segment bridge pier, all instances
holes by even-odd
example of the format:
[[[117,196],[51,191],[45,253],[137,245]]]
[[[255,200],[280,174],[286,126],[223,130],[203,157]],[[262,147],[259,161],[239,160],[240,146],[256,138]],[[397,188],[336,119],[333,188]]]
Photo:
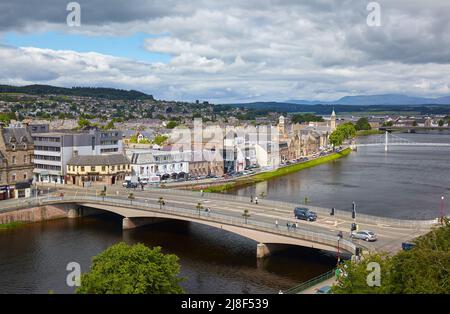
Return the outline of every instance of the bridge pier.
[[[80,217],[81,217],[81,212],[79,208],[69,208],[67,213],[67,217],[70,219],[74,219]]]
[[[263,258],[271,256],[274,253],[284,249],[288,246],[287,245],[279,244],[268,244],[261,243],[257,244],[257,250],[256,254],[258,259],[263,259]]]
[[[158,223],[166,221],[168,219],[158,218],[149,217],[127,218],[128,217],[124,218],[122,222],[122,226],[123,230],[128,230],[137,228],[141,226]]]

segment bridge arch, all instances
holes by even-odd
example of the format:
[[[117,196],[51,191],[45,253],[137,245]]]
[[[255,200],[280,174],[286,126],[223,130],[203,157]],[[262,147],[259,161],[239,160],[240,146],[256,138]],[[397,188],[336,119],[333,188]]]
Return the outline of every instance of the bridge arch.
[[[335,252],[337,249],[337,241],[332,243],[323,243],[309,239],[304,239],[287,234],[281,234],[264,230],[257,230],[250,228],[243,224],[241,225],[231,224],[210,220],[203,216],[199,217],[191,216],[178,215],[172,212],[168,213],[150,210],[145,211],[111,204],[104,204],[95,202],[83,203],[77,205],[117,214],[123,217],[123,229],[130,229],[149,224],[160,222],[166,220],[177,220],[197,223],[232,233],[249,239],[255,241],[257,245],[256,252],[259,259],[267,256],[286,247],[286,245],[298,246],[327,251]],[[342,247],[339,249],[351,254],[355,253]]]

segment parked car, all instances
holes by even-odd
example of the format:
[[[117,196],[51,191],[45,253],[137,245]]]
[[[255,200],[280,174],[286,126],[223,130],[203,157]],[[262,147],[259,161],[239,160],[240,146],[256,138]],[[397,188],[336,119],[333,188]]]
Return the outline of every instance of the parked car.
[[[316,221],[317,219],[317,215],[315,212],[308,210],[310,209],[299,207],[298,207],[294,209],[294,214],[297,219],[309,221]]]
[[[324,286],[318,289],[317,290],[315,294],[332,294],[331,288],[332,290],[331,286],[327,286],[329,285],[325,286]]]
[[[377,237],[375,233],[371,231],[366,230],[362,230],[360,231],[353,231],[351,234],[351,238],[358,239],[360,239],[368,242],[372,242],[377,240]]]

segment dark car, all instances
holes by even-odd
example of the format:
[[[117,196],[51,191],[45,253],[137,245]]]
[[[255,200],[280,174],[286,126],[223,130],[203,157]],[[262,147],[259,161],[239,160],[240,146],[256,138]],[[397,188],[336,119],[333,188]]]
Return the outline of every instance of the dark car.
[[[126,188],[136,188],[138,187],[138,183],[136,182],[127,182]]]
[[[314,212],[306,208],[297,207],[294,211],[294,214],[297,219],[309,221],[316,221],[317,219],[317,214]]]

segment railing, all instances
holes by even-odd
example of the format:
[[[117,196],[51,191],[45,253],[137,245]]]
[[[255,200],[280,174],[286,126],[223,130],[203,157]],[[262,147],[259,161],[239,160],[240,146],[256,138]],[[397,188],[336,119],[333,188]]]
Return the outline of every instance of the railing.
[[[335,275],[335,269],[333,269],[326,273],[307,281],[299,285],[289,289],[284,292],[284,294],[297,294],[305,290],[318,284],[334,277]]]
[[[226,224],[259,231],[286,236],[324,245],[334,248],[338,246],[339,237],[334,235],[305,230],[300,227],[285,231],[283,227],[274,225],[274,224],[258,220],[255,215],[245,223],[243,217],[235,217],[221,213],[211,212],[207,213],[201,210],[167,206],[160,207],[152,202],[146,202],[139,199],[130,200],[118,197],[81,195],[76,196],[53,197],[47,198],[42,200],[44,204],[57,203],[67,203],[74,202],[76,203],[91,202],[103,204],[110,206],[117,206],[146,211],[157,212],[163,214],[169,214],[176,216],[218,223],[221,224]],[[339,245],[341,249],[353,254],[356,250],[356,245],[352,242],[341,238]]]
[[[426,228],[432,226],[438,222],[437,218],[430,220],[407,220],[374,216],[365,214],[357,213],[357,222],[407,228]],[[261,205],[263,203],[277,209],[283,209],[292,212],[295,207],[304,207],[316,212],[323,216],[330,216],[330,209],[315,206],[296,204],[294,203],[272,200],[264,198],[259,200]],[[231,194],[211,193],[203,193],[203,198],[212,199],[230,200],[245,203],[249,203],[249,198]],[[201,192],[197,191],[149,188],[146,188],[146,191],[149,191],[153,193],[165,193],[177,195],[183,195],[193,197],[202,197]],[[351,212],[337,209],[334,216],[336,218],[347,219],[351,216]]]

